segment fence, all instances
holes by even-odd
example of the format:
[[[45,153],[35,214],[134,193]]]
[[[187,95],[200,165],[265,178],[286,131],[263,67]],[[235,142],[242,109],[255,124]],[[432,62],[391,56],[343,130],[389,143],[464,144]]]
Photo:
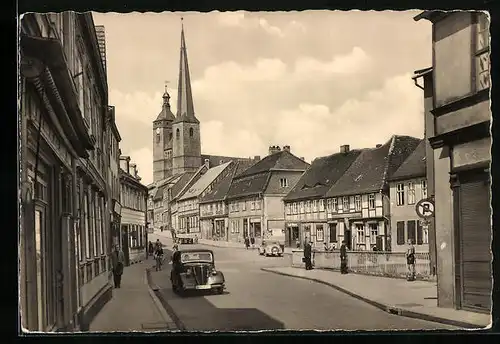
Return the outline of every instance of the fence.
[[[363,251],[348,251],[347,256],[347,262],[349,271],[353,273],[365,274],[397,278],[406,278],[407,274],[407,267],[405,253],[389,252]],[[328,252],[322,251],[313,251],[313,263],[315,268],[326,269],[340,270],[340,250]],[[430,257],[429,253],[415,253],[415,265],[416,275],[417,279],[432,280],[436,277],[432,275],[430,267]],[[303,267],[304,263],[302,262],[303,254],[303,250],[292,250],[292,266],[297,267]]]

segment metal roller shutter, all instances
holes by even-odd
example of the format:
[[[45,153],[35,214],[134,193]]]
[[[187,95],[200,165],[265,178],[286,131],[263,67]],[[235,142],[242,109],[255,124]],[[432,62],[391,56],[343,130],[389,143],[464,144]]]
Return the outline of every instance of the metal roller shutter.
[[[491,265],[492,254],[491,253],[491,236],[489,183],[486,182],[487,176],[477,176],[460,181],[460,243],[462,270],[461,276],[462,294],[462,308],[474,310],[491,311],[492,270]]]

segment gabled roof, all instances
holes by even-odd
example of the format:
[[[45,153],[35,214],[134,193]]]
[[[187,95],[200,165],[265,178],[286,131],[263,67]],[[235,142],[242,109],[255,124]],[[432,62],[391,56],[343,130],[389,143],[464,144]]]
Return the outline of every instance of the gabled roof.
[[[392,181],[408,179],[422,177],[426,177],[426,144],[425,140],[422,140],[415,150],[409,156],[389,179]]]
[[[286,150],[284,150],[267,156],[261,160],[257,162],[252,166],[237,176],[237,178],[248,176],[265,172],[268,172],[272,170],[301,170],[305,171],[310,165]]]
[[[320,197],[324,196],[329,189],[346,171],[361,153],[361,150],[352,150],[346,153],[336,153],[329,156],[318,158],[313,161],[311,166],[299,180],[292,190],[282,199],[285,201],[289,201],[303,199]]]
[[[409,155],[413,152],[420,142],[420,139],[407,136],[400,136],[394,135],[391,139],[379,148],[369,149],[364,149],[362,152],[341,177],[336,182],[324,196],[329,197],[344,196],[379,191],[385,188],[388,177],[392,175]]]
[[[232,163],[231,161],[209,169],[178,199],[183,200],[200,196],[214,180],[230,166]]]
[[[173,185],[172,184],[171,190],[172,200],[177,196],[190,180],[195,174],[196,173],[190,172],[186,172],[181,175],[181,176],[177,182]]]
[[[200,200],[200,203],[207,203],[220,201],[224,200],[231,186],[231,184],[235,176],[239,174],[245,170],[249,167],[255,162],[251,161],[237,161],[234,163],[233,170],[227,176],[223,178],[219,184],[215,187]]]
[[[243,197],[254,195],[264,192],[272,172],[265,172],[260,174],[256,174],[242,178],[241,179],[238,175],[237,179],[234,179],[227,194],[228,199]]]
[[[182,197],[187,190],[209,169],[204,165],[203,165],[198,168],[196,172],[186,172],[187,176],[185,177],[177,183],[178,188],[175,190],[172,189],[172,197],[171,201],[175,201]]]

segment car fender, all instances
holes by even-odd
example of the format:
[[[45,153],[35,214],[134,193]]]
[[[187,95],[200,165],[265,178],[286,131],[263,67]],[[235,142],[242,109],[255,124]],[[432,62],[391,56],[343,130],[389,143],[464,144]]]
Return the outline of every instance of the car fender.
[[[225,278],[224,274],[220,271],[216,271],[218,272],[214,275],[210,276],[210,283],[214,284],[225,283]]]

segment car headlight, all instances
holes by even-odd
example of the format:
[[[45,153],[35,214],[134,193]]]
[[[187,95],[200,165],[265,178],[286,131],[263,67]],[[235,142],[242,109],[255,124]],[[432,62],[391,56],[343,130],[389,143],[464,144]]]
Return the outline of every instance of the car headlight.
[[[216,275],[217,274],[217,270],[214,268],[212,268],[211,273],[212,275]]]

